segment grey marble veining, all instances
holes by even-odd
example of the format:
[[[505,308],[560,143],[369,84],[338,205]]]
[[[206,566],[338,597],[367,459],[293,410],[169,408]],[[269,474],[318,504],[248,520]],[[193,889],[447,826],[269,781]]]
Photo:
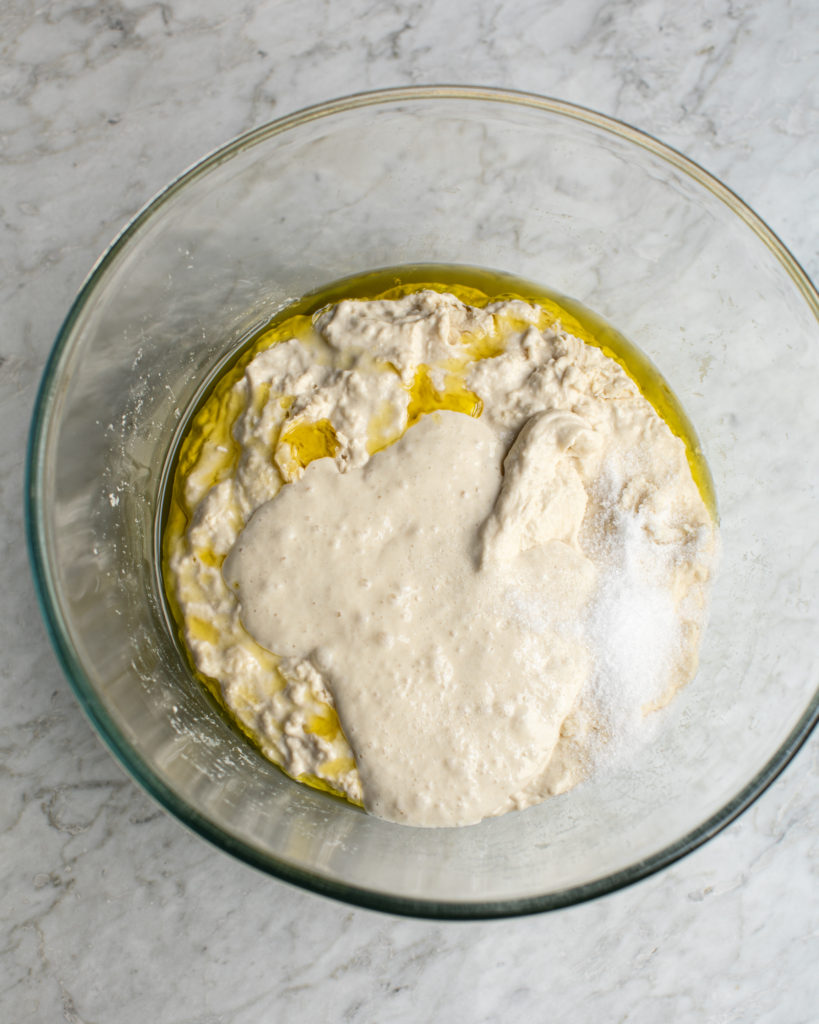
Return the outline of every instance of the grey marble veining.
[[[635,124],[682,150],[727,182],[764,217],[815,279],[819,274],[819,178],[816,171],[819,112],[816,78],[819,13],[812,0],[697,0],[690,4],[628,0],[434,0],[419,2],[264,0],[235,7],[211,0],[16,3],[0,10],[0,165],[2,333],[0,337],[0,689],[4,711],[0,725],[0,1018],[13,1022],[232,1024],[273,1021],[519,1022],[560,1020],[799,1023],[819,1020],[817,857],[818,744],[814,736],[770,790],[738,821],[683,862],[626,891],[559,913],[502,923],[450,924],[403,920],[348,908],[270,880],[215,851],[164,814],[129,780],[92,733],[55,661],[36,607],[22,539],[22,470],[30,410],[51,341],[88,269],[117,230],[155,191],[208,150],[262,121],[320,100],[363,89],[424,82],[470,82],[530,90],[580,103]]]

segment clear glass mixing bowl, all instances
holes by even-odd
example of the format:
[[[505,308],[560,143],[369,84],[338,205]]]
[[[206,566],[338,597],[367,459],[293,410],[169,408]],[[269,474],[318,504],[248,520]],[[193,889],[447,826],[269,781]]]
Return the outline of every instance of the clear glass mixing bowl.
[[[277,876],[347,901],[396,912],[445,917],[507,916],[563,906],[615,889],[667,865],[714,834],[753,800],[786,764],[817,719],[816,623],[819,619],[819,444],[819,300],[808,279],[771,231],[725,187],[682,156],[628,126],[564,103],[516,93],[466,88],[415,88],[360,95],[304,111],[242,136],[185,173],[137,216],[96,266],[64,322],[49,360],[34,414],[29,457],[28,516],[32,560],[45,618],[66,673],[91,720],[129,772],[174,815],[223,849]],[[235,730],[192,677],[166,618],[157,566],[159,505],[166,457],[181,419],[209,377],[246,334],[291,300],[334,279],[382,266],[429,262],[460,263],[507,271],[574,297],[613,323],[654,360],[686,408],[698,431],[716,483],[724,549],[698,676],[663,715],[659,736],[627,765],[537,807],[461,829],[423,830],[389,824],[286,778]]]

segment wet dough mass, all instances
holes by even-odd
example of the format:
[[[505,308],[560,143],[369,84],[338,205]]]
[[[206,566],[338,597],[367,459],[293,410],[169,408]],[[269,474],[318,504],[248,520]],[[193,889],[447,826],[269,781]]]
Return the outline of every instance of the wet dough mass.
[[[254,357],[222,401],[237,408],[231,433],[239,454],[217,483],[218,445],[203,443],[184,473],[184,499],[191,512],[170,551],[169,568],[189,647],[198,670],[218,681],[223,699],[268,755],[293,775],[321,781],[389,820],[421,825],[461,825],[539,801],[580,781],[593,768],[596,751],[664,702],[694,674],[715,545],[714,522],[692,478],[685,449],[617,362],[547,319],[540,307],[515,300],[473,308],[449,294],[423,289],[397,299],[341,302]]]

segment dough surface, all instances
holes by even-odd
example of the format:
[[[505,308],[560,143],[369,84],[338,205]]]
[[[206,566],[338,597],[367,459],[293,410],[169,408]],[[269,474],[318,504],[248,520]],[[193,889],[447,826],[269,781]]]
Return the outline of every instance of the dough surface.
[[[299,333],[257,353],[222,402],[238,410],[232,423],[233,461],[229,466],[212,436],[183,475],[190,521],[170,553],[169,564],[188,645],[198,670],[217,681],[225,702],[270,757],[292,775],[322,782],[386,819],[417,825],[462,825],[538,801],[578,783],[592,770],[602,747],[634,734],[647,713],[667,702],[694,674],[716,541],[715,525],[691,475],[685,448],[615,360],[545,319],[541,308],[517,300],[474,308],[447,294],[426,289],[393,300],[341,301]]]

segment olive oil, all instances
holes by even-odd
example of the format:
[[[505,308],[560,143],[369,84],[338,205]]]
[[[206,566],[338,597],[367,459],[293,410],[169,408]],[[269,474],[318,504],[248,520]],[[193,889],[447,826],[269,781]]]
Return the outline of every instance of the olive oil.
[[[230,431],[242,408],[232,388],[257,353],[287,338],[306,338],[318,313],[343,299],[395,299],[424,288],[453,294],[466,303],[481,308],[490,302],[520,299],[543,307],[545,326],[558,322],[569,333],[598,348],[617,362],[626,372],[676,436],[684,442],[692,476],[709,511],[717,519],[717,507],[713,481],[694,428],[673,391],[646,354],[595,313],[572,299],[520,278],[498,271],[460,265],[432,264],[385,268],[342,279],[308,294],[278,313],[269,323],[249,339],[192,414],[172,469],[173,485],[164,530],[173,524],[175,535],[190,513],[183,495],[183,481],[199,459],[206,440],[216,441],[223,456],[209,468],[210,486],[231,475],[239,453]],[[445,408],[480,416],[481,402],[453,373],[442,393],[436,390],[423,367],[410,387],[409,426],[427,412]],[[306,466],[312,459],[335,454],[338,444],[332,426],[325,420],[309,425],[297,425],[281,439],[289,441],[301,466]],[[469,351],[474,359],[488,358],[503,351],[493,339],[476,338]]]
[[[212,624],[188,616],[187,624],[178,603],[170,565],[171,552],[185,540],[193,512],[202,494],[234,473],[241,453],[231,431],[244,409],[242,396],[233,388],[257,353],[289,338],[306,339],[314,335],[313,321],[326,308],[344,299],[396,299],[422,288],[451,293],[469,305],[482,307],[491,302],[519,299],[542,307],[541,330],[558,322],[569,333],[598,348],[623,368],[674,434],[683,441],[694,482],[715,521],[718,517],[713,482],[693,427],[676,396],[648,357],[603,319],[579,303],[533,283],[496,271],[460,265],[428,264],[385,268],[339,280],[308,294],[281,311],[242,346],[189,416],[167,478],[172,482],[162,511],[162,573],[168,604],[186,652],[185,632],[214,643]],[[503,338],[478,335],[465,339],[470,360],[453,365],[445,375],[443,386],[437,388],[427,368],[422,366],[408,386],[408,427],[435,410],[451,410],[480,417],[483,403],[464,383],[466,368],[475,360],[494,357],[503,351]],[[315,459],[336,455],[340,445],[331,421],[324,419],[313,423],[299,422],[284,427],[278,442],[288,443],[292,460],[302,469]],[[342,731],[335,711],[328,706],[323,714],[311,717],[307,729],[330,740]],[[375,422],[370,425],[370,454],[398,439]],[[225,556],[199,549],[194,556],[213,569],[220,569]],[[189,655],[193,671],[222,704],[219,684],[196,670]],[[334,793],[332,782],[305,775],[299,780]],[[270,395],[263,388],[251,412],[258,415]],[[529,322],[509,320],[502,325],[510,331],[525,329]],[[338,777],[355,767],[347,758],[339,758]],[[231,713],[239,728],[253,740],[252,733]],[[284,395],[278,399],[285,411],[292,400]],[[276,658],[270,654],[270,666],[275,672]],[[329,763],[324,773],[333,776]]]
[[[331,457],[335,456],[340,447],[335,430],[331,422],[325,418],[312,423],[299,423],[282,434],[280,440],[288,444],[298,465],[303,469],[311,462],[322,457]]]

